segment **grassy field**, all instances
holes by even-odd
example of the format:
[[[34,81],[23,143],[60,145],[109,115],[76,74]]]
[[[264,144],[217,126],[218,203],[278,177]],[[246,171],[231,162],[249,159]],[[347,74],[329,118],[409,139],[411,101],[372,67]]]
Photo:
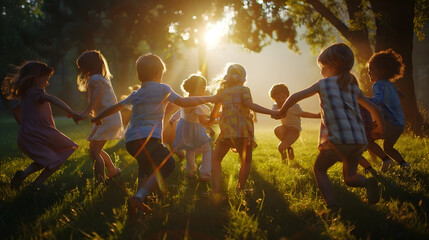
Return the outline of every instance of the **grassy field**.
[[[228,194],[228,200],[220,207],[211,206],[210,200],[200,195],[210,188],[209,184],[187,179],[183,168],[186,161],[176,158],[176,170],[166,181],[168,190],[167,195],[154,197],[150,205],[154,212],[150,215],[139,215],[136,221],[128,221],[126,199],[135,192],[137,175],[137,163],[126,151],[122,141],[110,141],[105,149],[123,171],[121,177],[111,182],[107,186],[94,184],[91,161],[88,154],[88,143],[85,139],[91,126],[87,123],[82,123],[77,127],[68,119],[56,119],[57,127],[81,146],[58,171],[48,179],[46,189],[36,191],[26,187],[37,175],[29,176],[20,190],[14,191],[9,188],[9,183],[15,171],[25,168],[32,161],[19,151],[16,144],[18,125],[11,118],[1,118],[0,123],[0,239],[131,239],[135,238],[146,239],[429,239],[428,213],[429,209],[429,139],[403,135],[396,146],[411,166],[410,172],[396,167],[378,177],[381,184],[382,198],[377,205],[369,205],[364,202],[365,190],[346,187],[342,179],[341,164],[337,163],[329,172],[342,210],[336,213],[327,213],[313,176],[312,169],[317,152],[318,129],[316,124],[305,125],[301,137],[294,145],[296,159],[287,165],[282,162],[276,148],[277,142],[270,128],[256,125],[256,135],[259,146],[254,150],[252,170],[248,182],[248,188],[252,188],[253,192],[243,195],[236,192],[238,170],[239,166],[238,155],[230,152],[222,163],[225,190]],[[372,162],[375,169],[379,170],[381,161]],[[202,161],[199,155],[197,162]]]

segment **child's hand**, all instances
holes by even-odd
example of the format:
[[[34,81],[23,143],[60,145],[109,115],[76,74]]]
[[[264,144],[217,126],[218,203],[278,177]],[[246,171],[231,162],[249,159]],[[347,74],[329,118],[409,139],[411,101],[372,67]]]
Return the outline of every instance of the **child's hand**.
[[[283,115],[278,111],[273,111],[271,115],[272,117],[272,118],[276,119],[280,119],[284,117],[285,116],[281,116]]]
[[[209,135],[209,136],[213,137],[215,135],[215,131],[210,127],[207,127],[206,129]]]
[[[96,124],[97,125],[102,125],[102,120],[101,120],[96,117],[92,117],[94,118],[91,118],[90,122],[91,120],[91,122]]]
[[[71,113],[67,114],[68,119],[69,118],[72,118],[73,120],[76,124],[77,126],[80,119],[80,117],[78,113],[74,112]]]

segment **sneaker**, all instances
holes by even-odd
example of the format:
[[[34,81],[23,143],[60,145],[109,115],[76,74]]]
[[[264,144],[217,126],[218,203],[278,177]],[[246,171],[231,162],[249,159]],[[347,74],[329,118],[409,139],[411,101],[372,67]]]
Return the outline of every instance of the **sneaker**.
[[[120,176],[121,172],[121,169],[120,168],[116,168],[115,171],[109,172],[109,174],[107,176],[107,180],[110,180],[118,176]]]
[[[21,185],[24,179],[24,171],[20,170],[16,172],[13,177],[10,183],[11,190],[12,189],[18,189]]]
[[[389,158],[389,159],[386,160],[382,162],[381,172],[385,172],[390,168],[393,163],[393,160]]]
[[[380,198],[380,194],[377,180],[375,178],[371,177],[372,178],[368,178],[366,184],[367,195],[367,199],[369,204],[374,204],[378,202]]]
[[[291,147],[287,149],[288,155],[290,160],[294,160],[294,152],[292,147]]]

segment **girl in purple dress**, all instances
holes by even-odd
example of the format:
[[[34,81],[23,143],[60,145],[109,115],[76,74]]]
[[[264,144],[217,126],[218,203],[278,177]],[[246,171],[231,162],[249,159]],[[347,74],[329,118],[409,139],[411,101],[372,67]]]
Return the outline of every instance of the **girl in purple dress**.
[[[19,66],[17,74],[8,75],[3,82],[2,93],[10,99],[19,99],[20,103],[13,108],[13,114],[20,126],[17,141],[18,146],[21,151],[29,156],[34,162],[29,165],[26,169],[17,171],[11,181],[10,187],[14,189],[19,188],[27,176],[43,169],[41,173],[32,184],[36,188],[40,187],[46,179],[54,173],[62,164],[79,146],[58,130],[56,129],[52,114],[50,103],[54,104],[64,110],[77,123],[79,117],[70,107],[57,97],[46,93],[45,89],[49,82],[48,82],[54,71],[53,68],[44,63],[36,61],[25,62],[20,68]]]

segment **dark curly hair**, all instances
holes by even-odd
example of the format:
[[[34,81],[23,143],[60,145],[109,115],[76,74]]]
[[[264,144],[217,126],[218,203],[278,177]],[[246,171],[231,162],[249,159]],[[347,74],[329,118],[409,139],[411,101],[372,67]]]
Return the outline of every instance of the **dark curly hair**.
[[[402,78],[404,73],[405,68],[405,64],[403,62],[402,56],[391,49],[386,49],[388,50],[381,51],[374,54],[370,59],[367,66],[371,69],[377,69],[380,75],[379,78],[383,79],[387,79],[393,82],[400,78]]]

